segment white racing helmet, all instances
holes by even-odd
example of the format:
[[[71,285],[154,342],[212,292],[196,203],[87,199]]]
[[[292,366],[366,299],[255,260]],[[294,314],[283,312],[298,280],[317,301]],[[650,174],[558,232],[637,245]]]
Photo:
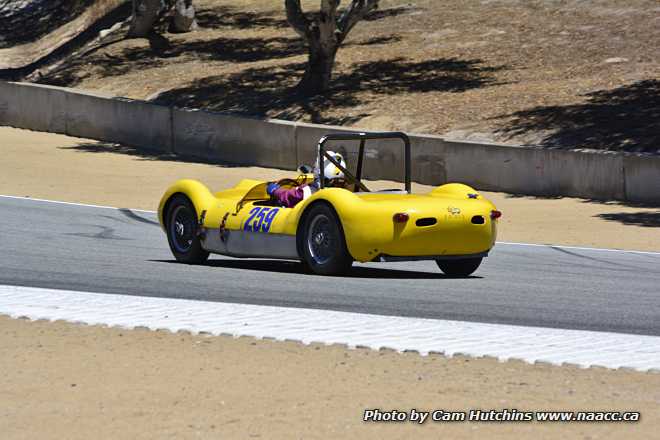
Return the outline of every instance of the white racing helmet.
[[[324,166],[323,175],[327,180],[339,179],[344,178],[344,173],[336,165],[326,158],[324,158]],[[342,155],[338,153],[330,151],[325,152],[336,161],[344,168],[346,168],[346,163]],[[319,164],[319,159],[318,158],[315,169],[315,173],[318,177],[320,175]]]

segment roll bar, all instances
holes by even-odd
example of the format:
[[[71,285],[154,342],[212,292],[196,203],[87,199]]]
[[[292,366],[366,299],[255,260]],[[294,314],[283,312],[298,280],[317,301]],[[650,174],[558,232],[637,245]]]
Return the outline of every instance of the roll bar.
[[[387,139],[399,139],[403,141],[404,145],[404,152],[405,190],[411,194],[411,150],[409,137],[404,132],[377,132],[373,133],[357,132],[350,132],[348,133],[334,133],[325,135],[320,139],[318,144],[319,154],[319,169],[324,170],[324,161],[328,160],[338,168],[351,180],[355,183],[356,187],[365,191],[369,191],[367,187],[361,182],[366,140]],[[327,141],[340,141],[342,140],[347,141],[360,140],[356,175],[354,176],[332,157],[328,155],[325,149],[325,145]],[[320,187],[324,188],[324,178],[320,178]]]

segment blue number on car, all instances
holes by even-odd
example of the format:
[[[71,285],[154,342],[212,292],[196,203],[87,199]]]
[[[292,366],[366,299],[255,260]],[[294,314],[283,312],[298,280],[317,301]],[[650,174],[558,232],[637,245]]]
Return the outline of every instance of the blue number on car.
[[[261,228],[262,232],[266,232],[265,233],[269,232],[270,228],[275,217],[279,211],[279,208],[272,208],[265,217],[264,222]]]
[[[244,231],[253,232],[261,232],[268,233],[275,217],[279,211],[279,208],[259,207],[255,207],[249,212],[249,216],[244,224]]]
[[[259,232],[261,228],[264,218],[265,215],[269,209],[270,208],[262,208],[258,213],[252,226],[252,231],[255,232]]]
[[[249,216],[247,220],[245,221],[244,226],[244,230],[247,231],[252,231],[251,224],[252,221],[256,214],[260,211],[260,207],[255,207],[249,212]]]

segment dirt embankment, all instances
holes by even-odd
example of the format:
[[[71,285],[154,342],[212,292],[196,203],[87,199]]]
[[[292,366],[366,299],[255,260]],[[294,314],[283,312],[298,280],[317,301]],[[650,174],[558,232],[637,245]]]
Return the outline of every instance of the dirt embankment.
[[[5,48],[38,40],[59,27],[73,20],[97,0],[15,0],[0,2],[0,48]]]
[[[4,79],[20,79],[22,74],[29,74],[38,66],[45,67],[52,61],[50,56],[60,51],[60,57],[64,56],[76,46],[84,45],[85,41],[75,42],[76,38],[83,37],[91,44],[97,44],[96,33],[101,29],[95,29],[94,24],[101,24],[100,20],[107,16],[109,26],[113,24],[112,19],[119,20],[125,18],[125,11],[118,11],[122,5],[126,5],[125,0],[19,0],[0,3],[0,77]],[[69,45],[73,46],[70,49],[64,50]]]
[[[247,115],[345,125],[369,129],[390,129],[556,147],[656,152],[660,147],[656,139],[660,128],[660,59],[658,51],[660,6],[656,0],[613,0],[449,1],[420,0],[412,3],[395,0],[382,0],[380,9],[354,28],[338,55],[331,91],[325,95],[306,100],[291,90],[303,73],[307,51],[286,21],[283,5],[268,0],[226,1],[195,0],[201,31],[182,35],[167,34],[119,42],[71,59],[39,80],[44,83],[91,89],[173,105],[203,108]],[[309,11],[318,8],[318,2],[304,2]]]

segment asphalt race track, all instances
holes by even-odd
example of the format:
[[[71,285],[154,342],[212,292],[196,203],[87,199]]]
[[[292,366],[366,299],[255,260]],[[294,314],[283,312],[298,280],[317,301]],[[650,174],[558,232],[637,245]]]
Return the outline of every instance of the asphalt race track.
[[[638,253],[499,244],[472,278],[466,279],[446,279],[432,262],[357,264],[347,277],[335,278],[304,274],[297,262],[234,259],[214,255],[205,266],[191,266],[175,263],[154,214],[150,213],[0,197],[0,244],[0,285],[14,285],[95,292],[335,310],[375,314],[640,334],[660,336],[660,253]]]

